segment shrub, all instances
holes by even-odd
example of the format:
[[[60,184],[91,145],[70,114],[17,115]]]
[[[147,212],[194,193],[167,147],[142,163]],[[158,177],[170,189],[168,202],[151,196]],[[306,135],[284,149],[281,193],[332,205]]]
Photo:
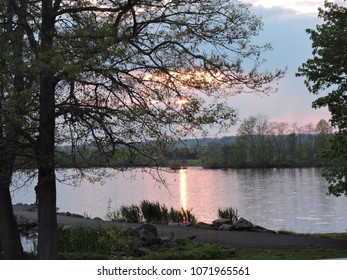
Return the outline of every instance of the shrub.
[[[184,222],[189,222],[196,223],[197,219],[192,213],[192,210],[186,209],[175,210],[172,206],[170,210],[163,203],[162,205],[158,202],[150,202],[146,200],[141,201],[140,206],[135,205],[127,206],[121,206],[120,210],[109,212],[106,216],[109,220],[116,221],[123,221],[127,222],[138,223],[143,221],[149,223],[162,223],[167,224],[169,221],[177,223]]]
[[[59,234],[58,244],[60,253],[88,253],[104,255],[123,256],[132,253],[134,246],[133,239],[126,229],[109,229],[82,227],[75,227]]]
[[[145,221],[148,222],[157,221],[161,221],[161,210],[159,202],[154,203],[150,202],[147,200],[142,200],[140,204],[140,208]]]
[[[138,223],[142,221],[141,211],[139,207],[138,206],[133,204],[134,205],[126,206],[121,206],[120,210],[114,211],[110,211],[110,209],[106,215],[106,218],[111,221],[122,221],[132,223]]]
[[[121,220],[123,220],[130,223],[137,223],[141,222],[141,212],[139,206],[133,204],[129,206],[121,206],[120,210],[120,214]]]
[[[172,207],[171,208],[168,215],[170,221],[175,222],[173,223],[188,222],[196,223],[197,219],[196,218],[192,213],[192,210],[181,208],[180,210],[177,210]]]
[[[147,200],[143,200],[140,205],[140,208],[145,221],[148,222],[154,222],[167,223],[168,221],[168,210],[165,205],[160,205],[158,201],[154,203]]]
[[[232,222],[233,223],[237,222],[239,220],[238,211],[236,208],[230,207],[226,207],[228,208],[218,208],[218,217],[221,218],[230,219]]]

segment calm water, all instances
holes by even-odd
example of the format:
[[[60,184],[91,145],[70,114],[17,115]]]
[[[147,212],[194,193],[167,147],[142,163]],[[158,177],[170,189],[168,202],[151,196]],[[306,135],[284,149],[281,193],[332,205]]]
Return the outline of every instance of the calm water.
[[[172,173],[161,172],[161,176],[166,182],[166,186],[157,181],[157,174],[149,174],[138,170],[121,173],[109,169],[112,175],[104,178],[103,183],[83,180],[75,187],[62,182],[58,183],[57,205],[60,211],[66,211],[87,215],[91,217],[105,217],[109,209],[114,210],[123,205],[137,204],[144,199],[155,202],[156,201],[177,209],[181,207],[191,209],[199,221],[210,222],[217,217],[217,207],[237,207],[239,215],[258,225],[275,230],[291,230],[304,233],[327,232],[345,232],[347,227],[347,200],[344,196],[338,198],[326,195],[327,189],[327,184],[321,176],[321,170],[313,168],[297,169],[263,169],[227,170],[207,170],[200,168],[189,168]],[[13,191],[13,203],[33,203],[35,199],[34,191],[35,181],[28,186]],[[66,170],[67,175],[72,170]],[[62,173],[57,176],[62,179]]]

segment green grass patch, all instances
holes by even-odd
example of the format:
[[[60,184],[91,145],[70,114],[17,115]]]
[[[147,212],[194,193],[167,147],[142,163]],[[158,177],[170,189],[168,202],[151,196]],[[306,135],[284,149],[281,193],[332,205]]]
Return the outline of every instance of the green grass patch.
[[[85,254],[98,255],[98,260],[103,255],[115,257],[127,256],[132,254],[134,249],[133,239],[129,234],[128,230],[123,228],[117,229],[90,228],[86,227],[77,227],[65,231],[59,235],[58,243],[59,245],[59,252],[66,255],[80,254],[78,255]]]
[[[196,223],[197,221],[196,217],[193,215],[192,210],[182,208],[177,210],[172,207],[169,209],[163,204],[158,203],[160,202],[151,202],[147,200],[142,200],[139,206],[134,204],[127,206],[121,206],[119,210],[113,211],[109,211],[106,216],[108,220],[115,221],[122,221],[134,223],[145,222],[149,223],[162,224],[168,224],[169,222],[180,223],[187,222]]]
[[[240,260],[311,260],[326,259],[343,258],[347,258],[347,250],[327,249],[309,249],[287,250],[265,249],[237,249],[235,256],[231,259]]]
[[[230,259],[234,252],[234,251],[227,247],[218,244],[204,243],[199,242],[192,240],[186,239],[182,239],[178,238],[162,246],[155,251],[146,256],[140,259],[155,260],[217,260]]]
[[[327,249],[299,249],[295,250],[261,249],[241,248],[233,249],[223,245],[207,243],[203,243],[192,240],[182,239],[176,239],[141,259],[152,260],[208,260],[206,259],[215,260],[313,260],[324,259],[347,258],[347,250]]]

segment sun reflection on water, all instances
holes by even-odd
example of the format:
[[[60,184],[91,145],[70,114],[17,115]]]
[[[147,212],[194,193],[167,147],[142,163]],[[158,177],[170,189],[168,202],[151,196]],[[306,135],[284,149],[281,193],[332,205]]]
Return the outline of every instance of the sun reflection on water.
[[[181,168],[179,170],[180,193],[180,202],[182,209],[187,210],[188,208],[188,199],[187,180],[187,169]]]

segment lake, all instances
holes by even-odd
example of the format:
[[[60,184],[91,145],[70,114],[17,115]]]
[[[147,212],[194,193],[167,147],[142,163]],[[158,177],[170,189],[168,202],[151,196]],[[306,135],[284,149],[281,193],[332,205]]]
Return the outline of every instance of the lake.
[[[238,209],[239,216],[245,218],[258,225],[274,230],[291,230],[296,232],[307,233],[347,232],[347,198],[327,196],[327,183],[321,176],[321,169],[315,168],[273,169],[212,170],[195,167],[190,168],[167,172],[163,171],[158,175],[156,171],[148,169],[144,172],[140,169],[122,172],[108,169],[109,176],[102,175],[101,170],[97,170],[96,175],[103,177],[103,182],[83,179],[74,186],[62,181],[64,175],[73,175],[73,170],[65,170],[57,172],[59,180],[57,187],[57,206],[62,213],[67,211],[93,217],[99,217],[104,218],[109,210],[116,210],[122,205],[138,204],[144,199],[154,202],[158,201],[168,207],[191,209],[199,221],[211,223],[217,216],[217,208],[222,207],[234,207]],[[35,199],[34,187],[36,183],[34,180],[26,186],[18,189],[13,185],[12,199],[14,203],[33,203]]]

